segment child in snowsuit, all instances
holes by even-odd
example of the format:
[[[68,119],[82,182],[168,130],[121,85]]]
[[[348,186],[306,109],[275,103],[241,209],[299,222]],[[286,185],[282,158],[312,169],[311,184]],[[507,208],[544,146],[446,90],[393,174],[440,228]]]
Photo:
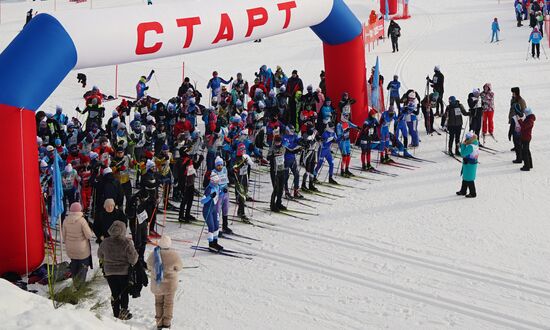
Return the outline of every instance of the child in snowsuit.
[[[170,236],[163,235],[152,252],[148,257],[147,262],[151,266],[151,291],[155,296],[155,304],[157,329],[170,328],[173,315],[173,310],[174,300],[178,284],[178,274],[183,268],[183,264],[181,258],[177,252],[171,249],[172,242]]]
[[[500,29],[499,25],[498,20],[497,18],[494,18],[494,20],[492,23],[492,31],[491,44],[496,38],[496,42],[500,41],[499,40],[499,36]]]

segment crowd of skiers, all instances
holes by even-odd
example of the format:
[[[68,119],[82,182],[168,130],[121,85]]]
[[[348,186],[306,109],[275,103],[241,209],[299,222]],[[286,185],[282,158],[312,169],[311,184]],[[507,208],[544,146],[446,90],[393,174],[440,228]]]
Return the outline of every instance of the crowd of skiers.
[[[379,163],[392,163],[391,156],[412,157],[408,150],[419,146],[418,118],[422,110],[427,134],[439,133],[434,127],[434,117],[441,116],[441,125],[448,133],[448,154],[461,156],[463,163],[463,186],[456,194],[477,197],[474,185],[480,134],[493,136],[494,95],[489,83],[469,94],[467,110],[454,95],[444,104],[444,76],[436,65],[433,77],[428,77],[424,97],[411,88],[402,94],[398,75],[388,83],[389,105],[388,109],[371,109],[366,120],[360,126],[353,123],[351,108],[355,101],[349,93],[343,93],[335,108],[326,93],[323,71],[317,88],[303,83],[296,69],[288,77],[280,66],[274,72],[264,64],[256,74],[252,86],[239,73],[226,81],[215,70],[207,84],[209,105],[203,104],[203,95],[186,77],[175,96],[164,102],[147,95],[148,83],[155,71],[138,79],[135,100],[123,99],[107,119],[103,103],[113,101],[96,87],[85,93],[85,109],[75,109],[86,119],[68,118],[59,105],[54,113],[36,112],[42,191],[47,205],[51,205],[54,168],[61,168],[63,196],[68,213],[62,215],[65,241],[76,285],[85,279],[90,262],[92,234],[99,245],[98,256],[111,290],[114,316],[129,319],[128,298],[130,283],[146,283],[145,268],[152,272],[159,328],[168,327],[171,321],[177,270],[181,270],[181,261],[170,249],[170,238],[158,234],[156,216],[161,210],[176,210],[179,201],[179,221],[185,223],[197,220],[191,211],[195,197],[199,198],[208,231],[207,239],[210,251],[222,251],[218,237],[232,234],[229,224],[230,194],[235,199],[237,216],[244,222],[248,220],[245,208],[253,198],[250,190],[251,170],[264,166],[270,175],[272,187],[270,206],[271,212],[286,212],[281,198],[300,199],[303,191],[316,191],[320,173],[327,162],[327,183],[335,185],[333,146],[340,152],[340,176],[351,177],[350,164],[353,149],[360,151],[361,170],[373,171],[371,152],[379,153]],[[524,161],[523,171],[533,167],[529,150],[530,133],[535,118],[519,94],[519,88],[514,88],[510,116],[510,137],[515,142],[516,162]],[[145,260],[146,245],[154,238],[160,238],[153,253]],[[460,143],[464,115],[468,118],[470,131]],[[132,240],[125,238],[129,226]],[[385,80],[379,76],[380,88]],[[368,82],[374,82],[374,71]]]

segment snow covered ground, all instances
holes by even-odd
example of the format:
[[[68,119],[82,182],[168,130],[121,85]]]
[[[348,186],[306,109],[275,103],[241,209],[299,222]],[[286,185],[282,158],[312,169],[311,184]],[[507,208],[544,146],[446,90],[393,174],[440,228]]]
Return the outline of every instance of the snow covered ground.
[[[454,95],[464,103],[472,88],[491,82],[496,96],[496,136],[499,142],[488,141],[488,146],[504,151],[496,155],[481,152],[477,179],[478,199],[466,199],[454,195],[460,184],[460,164],[443,154],[445,136],[426,136],[423,130],[421,147],[416,150],[416,156],[437,162],[417,164],[418,169],[381,168],[399,177],[371,176],[375,181],[339,179],[350,187],[323,190],[347,197],[319,198],[309,208],[290,202],[289,207],[320,215],[306,215],[307,221],[254,211],[253,218],[272,223],[261,228],[233,223],[236,232],[262,240],[251,244],[223,241],[225,247],[255,254],[252,260],[237,259],[198,252],[193,259],[189,243],[173,242],[187,265],[200,267],[182,271],[173,329],[532,329],[550,329],[550,253],[548,211],[550,178],[545,170],[550,166],[547,104],[550,100],[550,66],[547,59],[525,61],[529,27],[516,28],[512,1],[478,0],[447,1],[411,0],[411,20],[398,22],[402,25],[401,52],[392,55],[389,41],[367,55],[369,67],[380,56],[383,75],[388,79],[397,73],[406,86],[424,92],[426,75],[432,75],[434,65],[439,64],[446,78],[445,97]],[[184,60],[186,73],[203,91],[212,70],[217,69],[222,77],[234,76],[239,70],[250,81],[258,67],[265,63],[272,67],[280,64],[287,73],[296,67],[305,83],[316,84],[323,64],[321,44],[309,29],[266,39],[260,44],[251,43],[168,59],[122,65],[119,69],[119,93],[133,95],[136,78],[154,68],[158,75],[150,84],[150,94],[166,98],[174,95],[181,81],[181,64]],[[526,101],[537,116],[532,145],[534,170],[525,174],[512,162],[511,144],[506,140],[510,87],[519,86]],[[0,49],[4,48],[20,29],[25,11],[32,7],[41,11],[51,10],[52,2],[3,2],[0,30]],[[41,110],[51,111],[60,103],[68,112],[80,103],[84,90],[76,84],[76,72],[71,74],[45,103]],[[154,299],[146,289],[141,299],[129,302],[134,318],[128,324],[137,329],[152,328],[154,323]],[[114,67],[85,70],[90,85],[97,85],[107,93],[114,93]],[[8,320],[7,328],[30,328],[30,323],[20,323],[24,319],[41,322],[38,316],[45,312],[38,308],[27,312],[9,308],[1,320]],[[182,240],[197,241],[201,229],[197,226],[182,226],[168,222],[165,232]],[[361,19],[366,20],[376,1],[348,0],[348,4]],[[0,302],[3,306],[12,301],[23,304],[30,299],[27,295],[16,295],[2,284]],[[490,23],[498,16],[501,26],[501,43],[490,44]],[[94,6],[145,5],[142,1],[120,0],[95,0]],[[113,329],[112,323],[78,324],[83,329]],[[59,317],[70,324],[77,323],[72,310],[62,310]],[[258,199],[268,200],[271,184],[263,184]],[[87,11],[89,4],[66,4],[58,5],[58,11],[73,6]],[[106,299],[110,293],[106,284],[99,289]],[[43,329],[60,328],[53,321],[45,324]],[[110,319],[110,309],[103,309],[104,319]],[[84,315],[86,304],[77,313]],[[270,181],[265,173],[260,180]]]

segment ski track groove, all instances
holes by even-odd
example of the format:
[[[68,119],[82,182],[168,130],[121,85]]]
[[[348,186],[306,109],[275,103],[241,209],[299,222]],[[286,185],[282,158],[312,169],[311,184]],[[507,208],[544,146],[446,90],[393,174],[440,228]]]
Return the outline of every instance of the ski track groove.
[[[463,302],[427,293],[420,292],[398,285],[385,283],[375,278],[370,277],[339,269],[297,257],[274,252],[270,252],[258,250],[252,248],[255,252],[257,257],[264,258],[268,260],[275,261],[302,269],[338,279],[347,282],[352,283],[375,290],[393,294],[401,297],[458,313],[477,319],[480,319],[495,324],[512,328],[525,330],[530,329],[539,329],[548,330],[550,327],[495,311],[486,308],[473,306]]]

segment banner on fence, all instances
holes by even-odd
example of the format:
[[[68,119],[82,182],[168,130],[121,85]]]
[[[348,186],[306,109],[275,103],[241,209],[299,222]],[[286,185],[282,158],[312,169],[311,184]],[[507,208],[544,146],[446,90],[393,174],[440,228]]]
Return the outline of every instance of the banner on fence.
[[[370,52],[371,48],[371,44],[373,49],[374,48],[374,44],[376,41],[377,45],[379,40],[384,38],[384,21],[383,19],[379,19],[374,23],[369,25],[365,24],[364,27],[364,40],[366,47],[367,45]]]

